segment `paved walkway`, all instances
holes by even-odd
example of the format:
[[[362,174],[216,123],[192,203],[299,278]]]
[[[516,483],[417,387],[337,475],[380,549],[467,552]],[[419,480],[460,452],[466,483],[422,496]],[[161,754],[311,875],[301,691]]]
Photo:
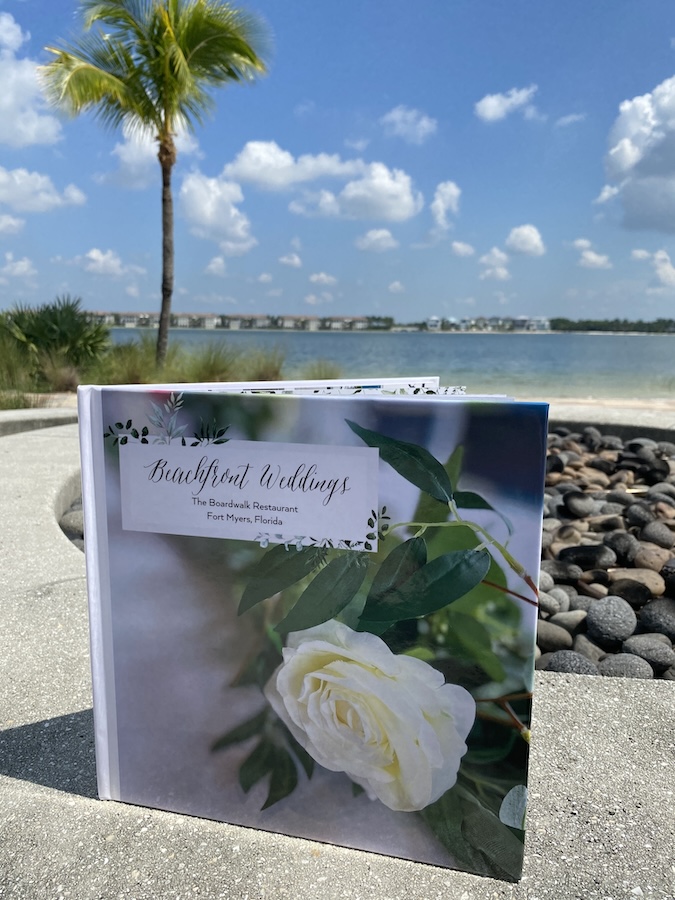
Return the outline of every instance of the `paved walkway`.
[[[674,683],[537,673],[536,683],[525,874],[520,884],[514,885],[342,848],[96,799],[86,602],[83,555],[63,536],[56,521],[79,491],[77,425],[62,423],[14,433],[4,426],[17,415],[0,412],[0,476],[2,487],[0,538],[0,897],[31,900],[135,898],[232,898],[236,900],[339,900],[436,900],[619,900],[638,897],[675,899],[675,759],[673,753]],[[639,410],[628,408],[612,424],[647,428]],[[51,411],[52,420],[72,420],[72,409]],[[569,422],[578,419],[579,408],[568,411]],[[31,425],[30,415],[21,415],[23,429]],[[657,427],[667,427],[663,414]]]

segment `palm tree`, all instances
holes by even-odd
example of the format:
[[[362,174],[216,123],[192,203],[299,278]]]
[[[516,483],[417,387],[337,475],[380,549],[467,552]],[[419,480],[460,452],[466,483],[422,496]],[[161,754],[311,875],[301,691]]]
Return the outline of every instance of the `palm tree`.
[[[81,0],[85,32],[71,44],[46,48],[55,58],[40,70],[48,98],[56,105],[74,115],[90,110],[105,126],[150,132],[157,142],[162,179],[162,301],[157,346],[157,361],[160,365],[166,356],[174,275],[174,224],[171,179],[177,155],[174,137],[180,128],[194,130],[214,104],[210,91],[229,82],[249,81],[265,71],[266,28],[261,20],[218,0]]]

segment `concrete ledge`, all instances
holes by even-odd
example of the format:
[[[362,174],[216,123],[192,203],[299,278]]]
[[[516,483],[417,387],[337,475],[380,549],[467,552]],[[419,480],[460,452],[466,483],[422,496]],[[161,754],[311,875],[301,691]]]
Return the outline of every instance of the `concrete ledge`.
[[[67,425],[3,437],[0,441],[0,476],[3,486],[0,634],[0,895],[31,900],[129,897],[174,900],[189,897],[311,900],[341,898],[483,900],[615,900],[638,897],[671,900],[675,897],[675,831],[672,732],[675,684],[537,673],[530,780],[531,797],[524,878],[518,885],[238,827],[96,799],[83,555],[62,534],[55,519],[78,486],[77,426]]]
[[[75,409],[69,408],[30,408],[15,410],[0,410],[0,436],[31,430],[39,429],[77,422],[77,413]]]

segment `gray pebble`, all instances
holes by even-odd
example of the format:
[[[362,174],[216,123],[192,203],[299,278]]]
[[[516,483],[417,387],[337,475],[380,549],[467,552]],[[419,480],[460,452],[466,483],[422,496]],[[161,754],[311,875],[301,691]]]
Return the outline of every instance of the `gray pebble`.
[[[604,647],[610,647],[615,646],[629,637],[634,631],[637,624],[637,617],[630,605],[623,598],[613,595],[593,602],[587,614],[587,630],[590,638]]]
[[[540,590],[539,593],[539,612],[547,616],[551,616],[560,613],[560,604],[559,600],[548,593]]]
[[[579,634],[574,637],[573,647],[574,651],[584,656],[596,664],[608,655],[606,651],[593,642],[585,634]]]
[[[589,494],[578,491],[570,491],[565,494],[563,499],[565,508],[570,515],[579,518],[591,515],[596,511],[596,502],[593,497]]]
[[[540,619],[537,624],[537,644],[543,653],[566,649],[571,649],[573,642],[571,634],[562,627]]]
[[[558,612],[565,612],[569,610],[571,601],[571,595],[560,586],[555,586],[549,593],[550,596],[558,601],[559,605]]]
[[[613,655],[609,655],[597,665],[601,675],[613,677],[629,677],[646,679],[650,679],[654,677],[654,673],[652,668],[646,661],[635,655],[627,653],[621,653]]]
[[[623,644],[622,651],[626,653],[631,653],[643,659],[650,664],[657,675],[675,665],[675,652],[670,645],[662,641],[663,635],[643,634],[630,636]]]
[[[654,600],[646,604],[642,609],[640,615],[640,628],[642,632],[656,632],[667,636],[671,641],[675,641],[675,599],[663,597]]]
[[[572,634],[575,634],[587,617],[587,612],[584,610],[572,610],[574,611],[562,612],[553,615],[548,621],[552,624],[558,625],[564,628]],[[675,664],[675,657],[673,661]]]
[[[554,588],[555,584],[553,577],[548,573],[540,570],[539,577],[539,587],[540,591],[547,592]]]
[[[546,671],[587,675],[598,675],[599,671],[597,665],[588,658],[573,650],[561,650],[551,654],[546,667]]]
[[[650,542],[664,549],[671,549],[675,541],[675,537],[670,529],[663,522],[655,521],[649,523],[642,528],[640,536],[641,540]]]

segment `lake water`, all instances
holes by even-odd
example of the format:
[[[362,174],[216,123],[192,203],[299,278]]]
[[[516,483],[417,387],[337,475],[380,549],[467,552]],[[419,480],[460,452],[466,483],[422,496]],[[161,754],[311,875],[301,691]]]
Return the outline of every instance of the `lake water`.
[[[504,393],[516,396],[662,399],[675,397],[675,335],[564,334],[356,333],[253,331],[229,332],[194,329],[171,329],[170,341],[192,346],[221,340],[243,350],[279,350],[284,353],[284,377],[299,377],[308,364],[319,359],[336,363],[343,377],[439,375],[443,384],[463,384],[473,393]],[[114,342],[133,340],[139,331],[115,327],[111,332]]]

